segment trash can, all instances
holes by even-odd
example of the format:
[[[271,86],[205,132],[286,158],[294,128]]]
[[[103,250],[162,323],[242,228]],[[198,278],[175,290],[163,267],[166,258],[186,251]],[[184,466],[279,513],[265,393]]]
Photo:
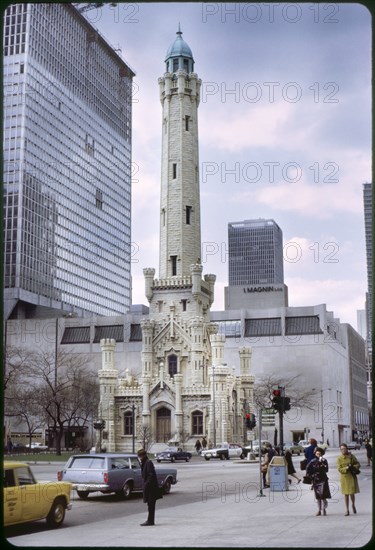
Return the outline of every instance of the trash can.
[[[270,491],[283,491],[288,490],[289,486],[286,459],[282,456],[274,456],[271,460],[269,467],[270,471]]]

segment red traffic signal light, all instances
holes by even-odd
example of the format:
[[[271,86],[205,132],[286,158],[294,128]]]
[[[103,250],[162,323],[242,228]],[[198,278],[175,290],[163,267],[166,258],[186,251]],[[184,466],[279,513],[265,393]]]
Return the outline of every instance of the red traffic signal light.
[[[281,391],[280,389],[276,389],[272,391],[274,396],[272,400],[272,407],[277,411],[282,411],[283,405],[283,399],[281,395]]]

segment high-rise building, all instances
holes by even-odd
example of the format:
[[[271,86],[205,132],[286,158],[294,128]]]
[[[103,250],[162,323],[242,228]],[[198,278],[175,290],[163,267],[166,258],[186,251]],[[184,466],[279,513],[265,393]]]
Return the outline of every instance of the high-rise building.
[[[103,315],[121,314],[129,310],[131,299],[130,264],[131,228],[131,160],[132,69],[73,5],[61,3],[22,3],[9,6],[4,15],[4,270],[4,318],[30,317],[62,311],[88,312]]]
[[[284,283],[283,256],[283,240],[282,231],[274,220],[261,218],[239,222],[228,223],[228,279],[229,285],[225,290],[225,309],[234,309],[238,307],[243,307],[244,299],[247,303],[249,298],[253,306],[260,307],[268,307],[282,305],[287,305],[287,289]]]
[[[372,202],[372,183],[365,183],[363,187],[364,213],[365,229],[366,255],[367,261],[367,283],[366,306],[367,337],[368,346],[371,350],[372,330],[372,291],[373,263],[372,246],[373,242],[372,233],[372,217],[373,213]]]

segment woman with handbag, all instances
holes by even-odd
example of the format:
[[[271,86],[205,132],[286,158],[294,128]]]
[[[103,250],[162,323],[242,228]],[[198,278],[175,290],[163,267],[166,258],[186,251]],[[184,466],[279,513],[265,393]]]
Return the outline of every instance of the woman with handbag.
[[[346,444],[342,443],[340,446],[341,455],[337,459],[337,469],[340,474],[341,493],[344,494],[346,510],[345,516],[349,516],[349,495],[351,500],[353,513],[356,514],[357,512],[355,504],[355,494],[360,493],[357,476],[360,472],[360,465],[356,457],[351,453],[350,453]]]
[[[323,515],[326,515],[326,510],[328,506],[327,499],[331,498],[327,474],[328,470],[328,464],[327,459],[323,458],[324,450],[318,447],[316,447],[313,459],[308,464],[306,470],[306,474],[311,478],[312,486],[318,506],[318,510],[315,516],[321,516],[323,510]]]

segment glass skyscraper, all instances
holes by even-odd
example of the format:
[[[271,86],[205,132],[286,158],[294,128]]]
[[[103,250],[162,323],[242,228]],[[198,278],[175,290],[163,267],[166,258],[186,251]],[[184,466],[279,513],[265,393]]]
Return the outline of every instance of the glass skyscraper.
[[[9,5],[4,15],[4,144],[4,318],[33,317],[45,309],[86,312],[102,315],[122,314],[129,309],[131,300],[130,265],[131,229],[131,127],[133,70],[72,4],[57,3],[27,4]]]
[[[228,224],[228,251],[229,273],[229,286],[244,285],[263,285],[270,284],[275,285],[284,283],[283,257],[283,238],[281,229],[273,220],[256,219]]]
[[[363,187],[364,213],[365,229],[366,253],[367,263],[367,280],[368,284],[366,298],[366,311],[367,337],[368,349],[372,352],[372,304],[373,300],[372,295],[372,289],[373,285],[372,281],[373,277],[373,244],[372,225],[373,221],[372,194],[372,183],[365,183]]]

